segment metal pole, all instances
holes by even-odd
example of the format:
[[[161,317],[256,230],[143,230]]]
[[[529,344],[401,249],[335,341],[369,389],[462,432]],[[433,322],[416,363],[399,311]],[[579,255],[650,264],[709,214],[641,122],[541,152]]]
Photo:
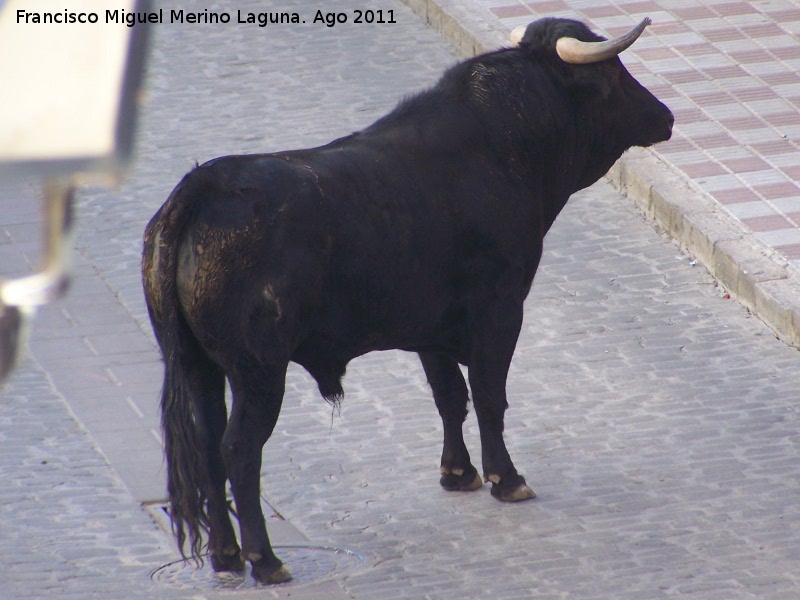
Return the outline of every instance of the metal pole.
[[[0,382],[4,380],[19,360],[29,327],[29,322],[39,306],[54,301],[64,295],[69,284],[69,276],[72,240],[74,182],[72,178],[50,178],[45,184],[43,250],[39,268],[33,275],[10,280],[0,280]]]

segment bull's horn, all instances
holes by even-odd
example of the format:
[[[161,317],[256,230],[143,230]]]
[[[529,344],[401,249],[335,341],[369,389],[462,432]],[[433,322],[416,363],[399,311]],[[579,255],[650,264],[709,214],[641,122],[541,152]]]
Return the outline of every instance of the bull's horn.
[[[626,49],[635,42],[647,26],[651,24],[651,19],[646,17],[642,22],[627,33],[614,39],[600,42],[584,42],[574,38],[566,37],[558,39],[556,45],[556,50],[560,58],[565,62],[571,64],[587,64],[599,62],[616,56]]]
[[[524,36],[528,26],[517,26],[510,34],[510,40],[514,46],[518,46]]]

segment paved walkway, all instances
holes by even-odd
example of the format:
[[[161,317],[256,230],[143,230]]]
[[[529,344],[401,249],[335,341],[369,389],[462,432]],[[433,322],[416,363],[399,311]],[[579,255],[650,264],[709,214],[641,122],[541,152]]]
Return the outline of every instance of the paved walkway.
[[[0,599],[78,598],[235,598],[463,600],[467,598],[665,599],[669,598],[782,600],[800,596],[799,356],[738,304],[683,250],[652,228],[636,207],[605,181],[575,196],[553,227],[525,315],[525,324],[510,375],[507,441],[515,462],[540,496],[533,502],[501,505],[484,489],[473,494],[447,494],[437,486],[441,430],[418,360],[408,353],[377,353],[353,362],[345,380],[346,397],[340,413],[333,414],[301,369],[290,370],[284,411],[264,454],[263,486],[270,532],[297,579],[284,587],[254,589],[249,579],[221,578],[180,564],[165,528],[163,473],[157,415],[161,368],[143,306],[138,267],[143,226],[191,164],[222,154],[311,146],[363,127],[390,109],[402,95],[430,84],[455,58],[450,47],[397,1],[375,3],[396,13],[396,26],[157,27],[147,81],[150,99],[142,114],[135,168],[118,191],[84,190],[80,195],[73,290],[67,299],[42,310],[34,326],[29,356],[0,398],[0,562],[4,575]],[[39,226],[35,200],[39,182],[25,181],[0,186],[0,277],[18,275],[37,260]],[[461,4],[447,7],[459,17],[436,24],[466,44],[466,30],[502,38],[515,22]],[[637,194],[655,159],[649,154],[631,159],[613,176]],[[313,16],[319,5],[309,0],[287,0],[281,7]],[[480,451],[474,415],[469,417],[465,436],[474,456]],[[240,0],[233,9],[263,11],[259,0]],[[202,0],[185,0],[186,11],[208,8]],[[653,167],[669,186],[682,179]]]
[[[409,4],[455,42],[464,55],[499,45],[514,27],[547,15],[579,19],[606,36],[619,35],[648,15],[654,24],[622,58],[631,72],[670,107],[677,116],[673,139],[650,152],[631,152],[611,173],[620,186],[625,187],[666,230],[704,263],[720,282],[748,307],[755,310],[787,343],[800,346],[800,132],[800,3],[796,0],[757,2],[733,0],[612,0],[604,3],[591,0],[406,0]]]

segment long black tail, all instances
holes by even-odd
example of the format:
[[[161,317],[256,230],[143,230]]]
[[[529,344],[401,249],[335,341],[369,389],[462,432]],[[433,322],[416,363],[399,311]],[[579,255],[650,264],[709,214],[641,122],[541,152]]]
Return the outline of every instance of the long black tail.
[[[165,204],[148,224],[145,233],[142,269],[145,297],[152,325],[163,356],[165,370],[161,401],[162,424],[167,470],[167,487],[173,530],[182,556],[186,557],[184,546],[188,538],[190,556],[202,563],[204,532],[208,532],[207,492],[210,480],[208,450],[199,437],[192,398],[193,378],[197,376],[196,363],[207,360],[184,318],[179,307],[176,284],[178,242],[182,231],[191,218],[190,173],[175,189]]]

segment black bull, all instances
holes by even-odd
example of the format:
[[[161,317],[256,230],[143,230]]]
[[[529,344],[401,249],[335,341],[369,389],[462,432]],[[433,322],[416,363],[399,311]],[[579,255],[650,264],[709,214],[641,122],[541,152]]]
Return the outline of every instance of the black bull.
[[[366,129],[317,149],[219,158],[200,166],[185,176],[146,228],[143,273],[147,306],[165,362],[162,409],[172,519],[181,550],[188,536],[191,555],[200,558],[205,531],[212,565],[216,570],[241,570],[249,559],[256,580],[275,583],[291,577],[271,549],[259,501],[261,452],[276,423],[283,400],[287,364],[294,360],[314,377],[324,398],[337,402],[343,394],[341,380],[350,359],[374,350],[400,349],[418,352],[444,425],[441,485],[448,490],[476,490],[489,480],[493,497],[513,502],[535,496],[513,464],[503,441],[506,377],[521,327],[523,307],[542,253],[543,238],[572,193],[597,181],[630,146],[648,146],[671,137],[672,113],[630,75],[616,56],[639,36],[649,20],[617,40],[605,41],[575,21],[546,19],[515,32],[517,46],[474,57],[450,68],[434,87],[400,103],[395,110]],[[467,413],[468,389],[458,364],[466,365],[482,446],[482,477],[472,464],[460,430]],[[241,531],[240,551],[225,496],[226,479],[230,481]],[[224,395],[226,377],[232,390],[232,410],[228,418]]]

